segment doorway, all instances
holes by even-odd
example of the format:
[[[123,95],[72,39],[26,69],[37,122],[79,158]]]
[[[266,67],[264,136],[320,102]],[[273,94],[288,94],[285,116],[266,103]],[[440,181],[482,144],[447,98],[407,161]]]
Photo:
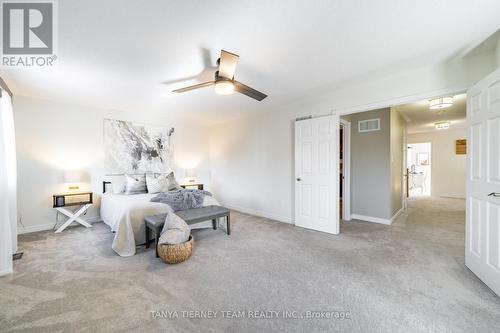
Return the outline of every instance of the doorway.
[[[421,143],[413,143],[407,145],[407,165],[408,187],[408,197],[425,196],[431,196],[431,142],[423,142]]]
[[[350,164],[350,148],[351,126],[351,122],[340,118],[339,135],[339,218],[342,220],[347,221],[351,220],[350,213]]]

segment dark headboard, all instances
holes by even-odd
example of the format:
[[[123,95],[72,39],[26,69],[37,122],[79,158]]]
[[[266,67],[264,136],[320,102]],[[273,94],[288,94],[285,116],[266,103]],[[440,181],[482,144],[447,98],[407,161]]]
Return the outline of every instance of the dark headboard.
[[[109,181],[103,181],[102,184],[102,193],[104,194],[106,191],[106,186],[107,184],[111,184],[111,182]]]

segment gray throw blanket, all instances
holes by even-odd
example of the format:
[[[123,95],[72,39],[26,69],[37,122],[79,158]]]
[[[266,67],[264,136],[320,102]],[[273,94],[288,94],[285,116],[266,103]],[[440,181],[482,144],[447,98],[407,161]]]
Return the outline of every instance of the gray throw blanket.
[[[176,211],[202,207],[203,205],[204,198],[206,195],[211,196],[211,193],[207,191],[194,189],[180,189],[176,190],[167,192],[162,192],[157,195],[151,199],[151,202],[160,202],[166,204],[170,206],[174,212]]]

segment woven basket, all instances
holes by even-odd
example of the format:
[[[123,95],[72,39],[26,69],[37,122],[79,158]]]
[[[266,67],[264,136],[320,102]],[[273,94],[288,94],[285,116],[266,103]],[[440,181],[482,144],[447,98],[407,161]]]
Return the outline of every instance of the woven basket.
[[[158,244],[158,253],[160,258],[165,262],[169,264],[174,264],[182,262],[188,259],[191,255],[193,247],[193,238],[190,234],[188,241],[184,242],[184,243],[172,245],[168,244]]]

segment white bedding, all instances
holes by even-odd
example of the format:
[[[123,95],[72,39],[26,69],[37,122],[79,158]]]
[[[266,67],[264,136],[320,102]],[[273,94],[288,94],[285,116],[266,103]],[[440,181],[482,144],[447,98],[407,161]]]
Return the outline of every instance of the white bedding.
[[[136,244],[141,244],[145,242],[145,229],[144,218],[148,216],[162,214],[171,211],[170,206],[162,203],[154,202],[149,201],[157,194],[140,194],[130,195],[105,193],[102,197],[100,212],[102,220],[116,233],[112,245],[112,249],[121,256],[131,256],[135,254]],[[216,199],[210,196],[205,196],[203,206],[215,205],[219,205]]]

